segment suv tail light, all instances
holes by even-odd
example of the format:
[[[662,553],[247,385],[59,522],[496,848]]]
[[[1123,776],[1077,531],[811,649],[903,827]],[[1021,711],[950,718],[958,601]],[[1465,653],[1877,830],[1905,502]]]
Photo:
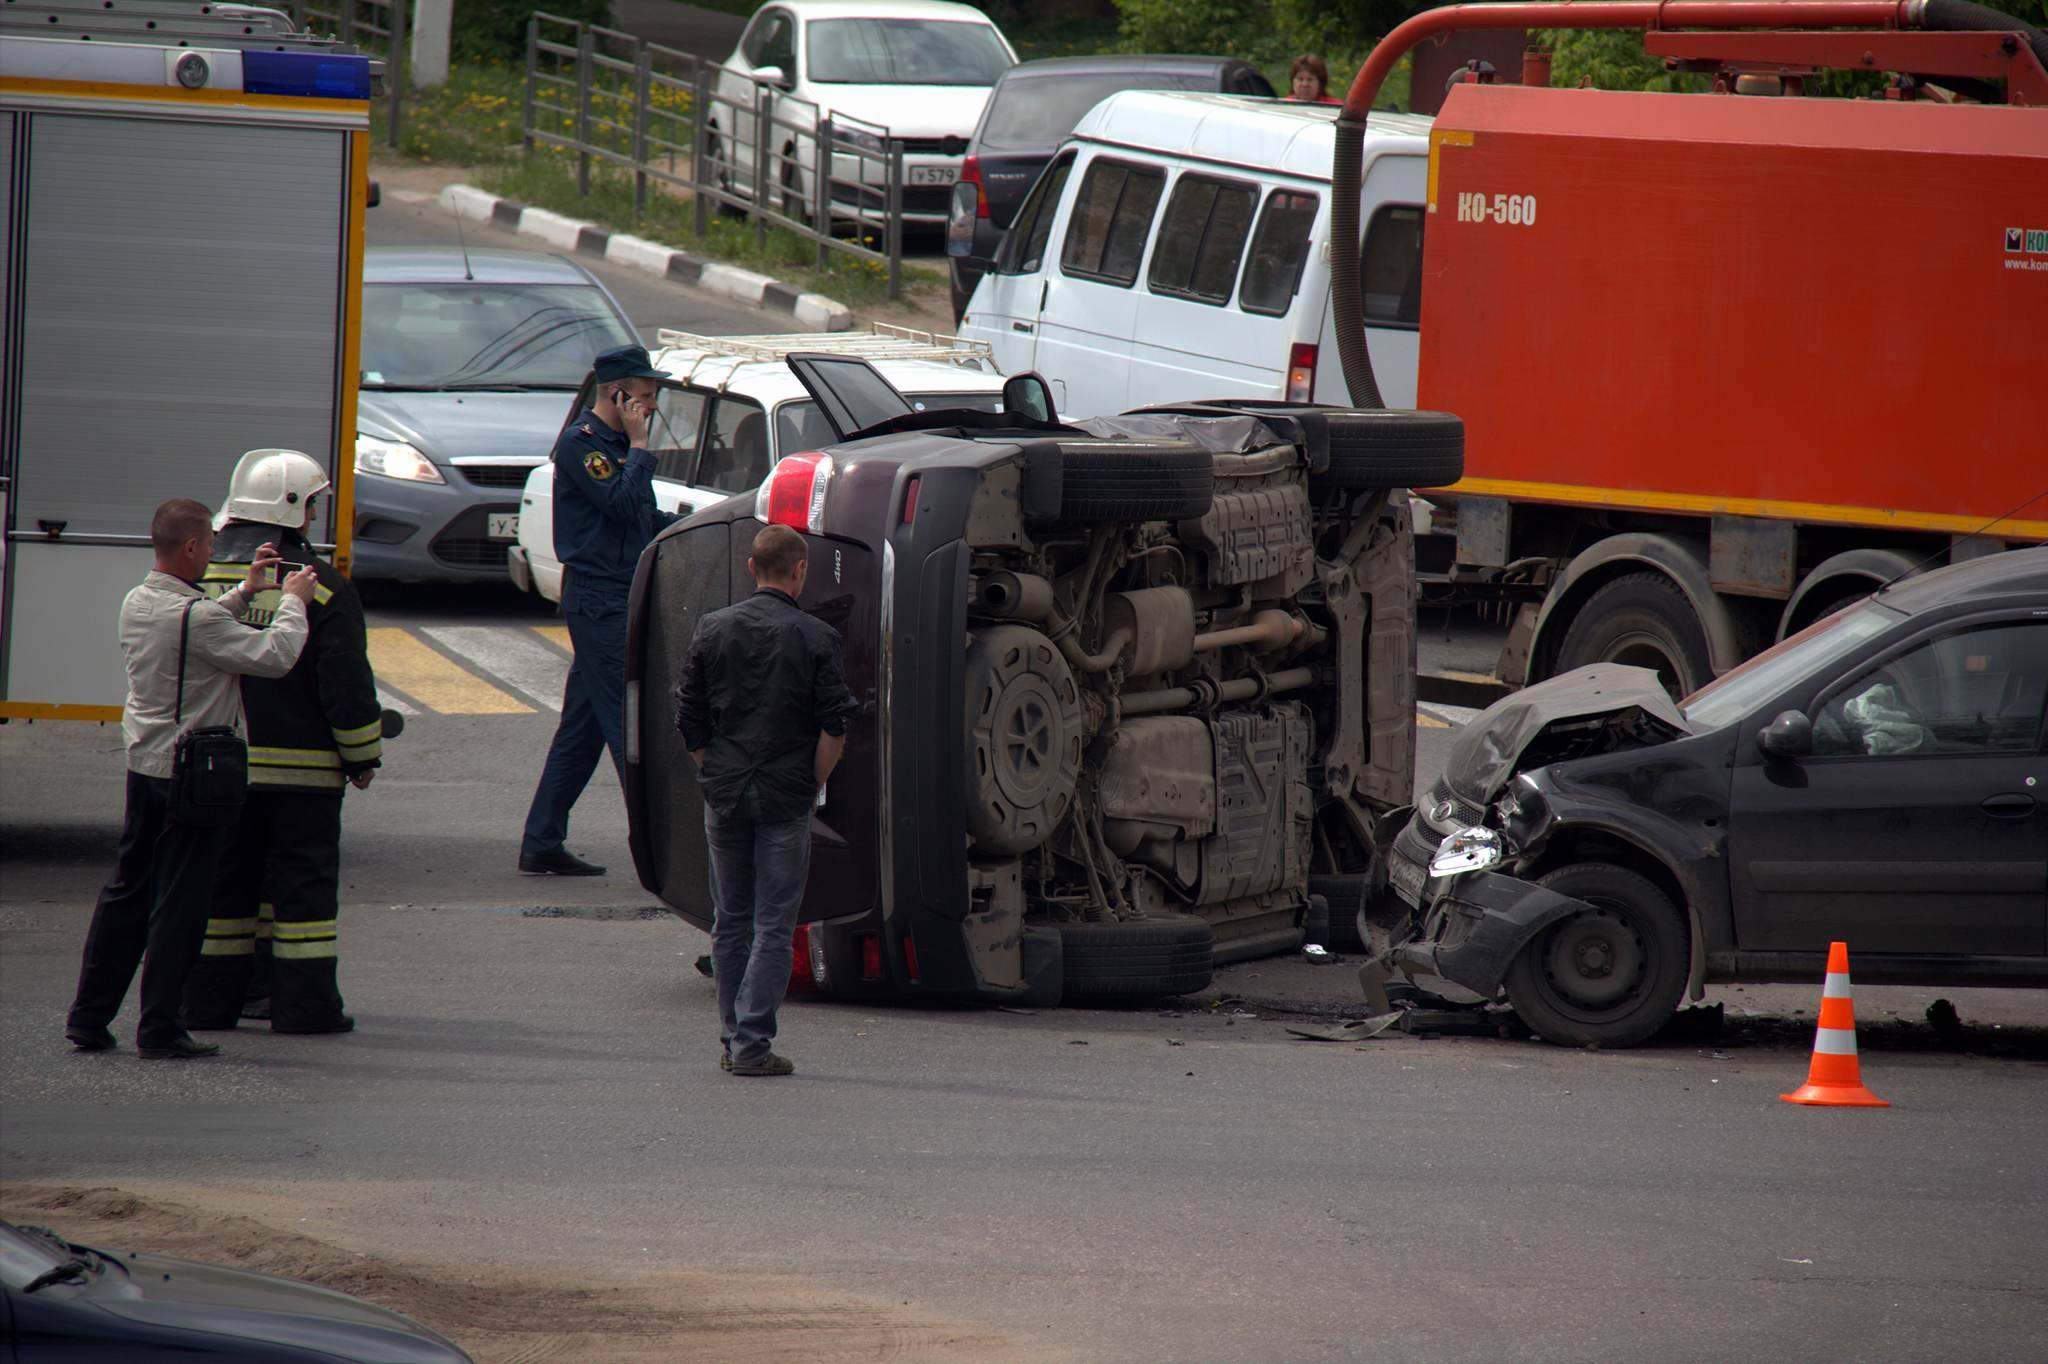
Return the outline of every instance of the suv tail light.
[[[975,218],[986,219],[990,216],[989,204],[979,164],[978,157],[969,156],[964,159],[958,183],[972,185],[974,189],[975,205]]]
[[[822,532],[827,493],[835,470],[834,462],[830,456],[821,452],[808,452],[783,457],[756,491],[755,518],[770,524],[780,524],[815,534]]]
[[[1308,343],[1295,343],[1290,350],[1284,398],[1292,402],[1312,402],[1319,346]]]

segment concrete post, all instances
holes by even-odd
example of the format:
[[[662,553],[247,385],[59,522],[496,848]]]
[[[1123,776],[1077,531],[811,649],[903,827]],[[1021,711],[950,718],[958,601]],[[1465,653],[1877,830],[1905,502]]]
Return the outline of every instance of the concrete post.
[[[434,88],[446,84],[449,71],[452,16],[452,0],[417,0],[412,20],[410,76],[415,88]]]

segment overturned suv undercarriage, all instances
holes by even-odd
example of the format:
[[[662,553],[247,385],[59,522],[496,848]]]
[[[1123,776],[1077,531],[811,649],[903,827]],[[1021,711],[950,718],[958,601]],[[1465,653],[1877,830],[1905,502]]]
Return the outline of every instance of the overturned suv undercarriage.
[[[1413,569],[1408,511],[1397,489],[1455,481],[1462,468],[1462,428],[1443,414],[1200,404],[1075,424],[933,413],[830,450],[830,487],[807,503],[763,492],[759,510],[801,505],[813,563],[805,603],[843,631],[852,685],[873,697],[815,821],[805,944],[816,983],[833,994],[927,993],[1018,1000],[1176,994],[1205,987],[1215,963],[1299,947],[1325,892],[1355,904],[1383,877],[1379,823],[1409,799],[1413,759]],[[688,918],[704,918],[695,857],[682,850],[699,807],[644,770],[628,787],[643,880]],[[656,685],[697,614],[745,591],[743,579],[662,608],[664,538],[643,565],[628,670]],[[723,562],[742,554],[756,522],[735,502],[698,514],[676,538],[724,523]],[[838,542],[875,549],[871,585]],[[643,722],[649,751],[675,747]]]

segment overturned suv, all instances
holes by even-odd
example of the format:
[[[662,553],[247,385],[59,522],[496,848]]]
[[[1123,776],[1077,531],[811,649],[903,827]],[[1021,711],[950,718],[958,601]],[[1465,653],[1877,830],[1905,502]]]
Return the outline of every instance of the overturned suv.
[[[1378,950],[1360,974],[1370,996],[1398,974],[1427,987],[1506,999],[1538,1034],[1563,1044],[1624,1046],[1650,1038],[1705,981],[1818,980],[1832,939],[1850,943],[1859,982],[2048,985],[2048,548],[2012,550],[1903,581],[1812,626],[1674,705],[1651,670],[1597,663],[1497,701],[1461,731],[1438,780],[1389,850],[1387,894],[1369,903],[1363,926]]]
[[[669,713],[669,697],[698,619],[752,591],[744,561],[764,522],[794,527],[810,546],[804,607],[839,630],[860,714],[814,816],[799,965],[825,993],[1030,1001],[1185,993],[1207,985],[1214,963],[1301,945],[1319,887],[1348,887],[1354,905],[1379,876],[1378,825],[1410,798],[1413,744],[1413,544],[1396,488],[1454,482],[1462,470],[1462,428],[1451,416],[1280,405],[1194,405],[1063,424],[1036,375],[1010,380],[1002,412],[916,412],[867,364],[840,356],[791,355],[788,361],[841,438],[831,448],[784,457],[758,491],[707,508],[662,534],[642,557],[631,603],[627,663],[627,795],[633,853],[641,882],[689,922],[709,927],[700,788]]]

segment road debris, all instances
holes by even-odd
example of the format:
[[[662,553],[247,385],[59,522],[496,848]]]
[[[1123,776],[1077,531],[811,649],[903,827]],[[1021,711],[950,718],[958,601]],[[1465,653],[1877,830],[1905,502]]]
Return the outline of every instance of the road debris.
[[[1380,1036],[1402,1019],[1403,1014],[1397,1011],[1354,1022],[1322,1026],[1313,1025],[1289,1026],[1286,1031],[1296,1037],[1311,1041],[1356,1042]]]

